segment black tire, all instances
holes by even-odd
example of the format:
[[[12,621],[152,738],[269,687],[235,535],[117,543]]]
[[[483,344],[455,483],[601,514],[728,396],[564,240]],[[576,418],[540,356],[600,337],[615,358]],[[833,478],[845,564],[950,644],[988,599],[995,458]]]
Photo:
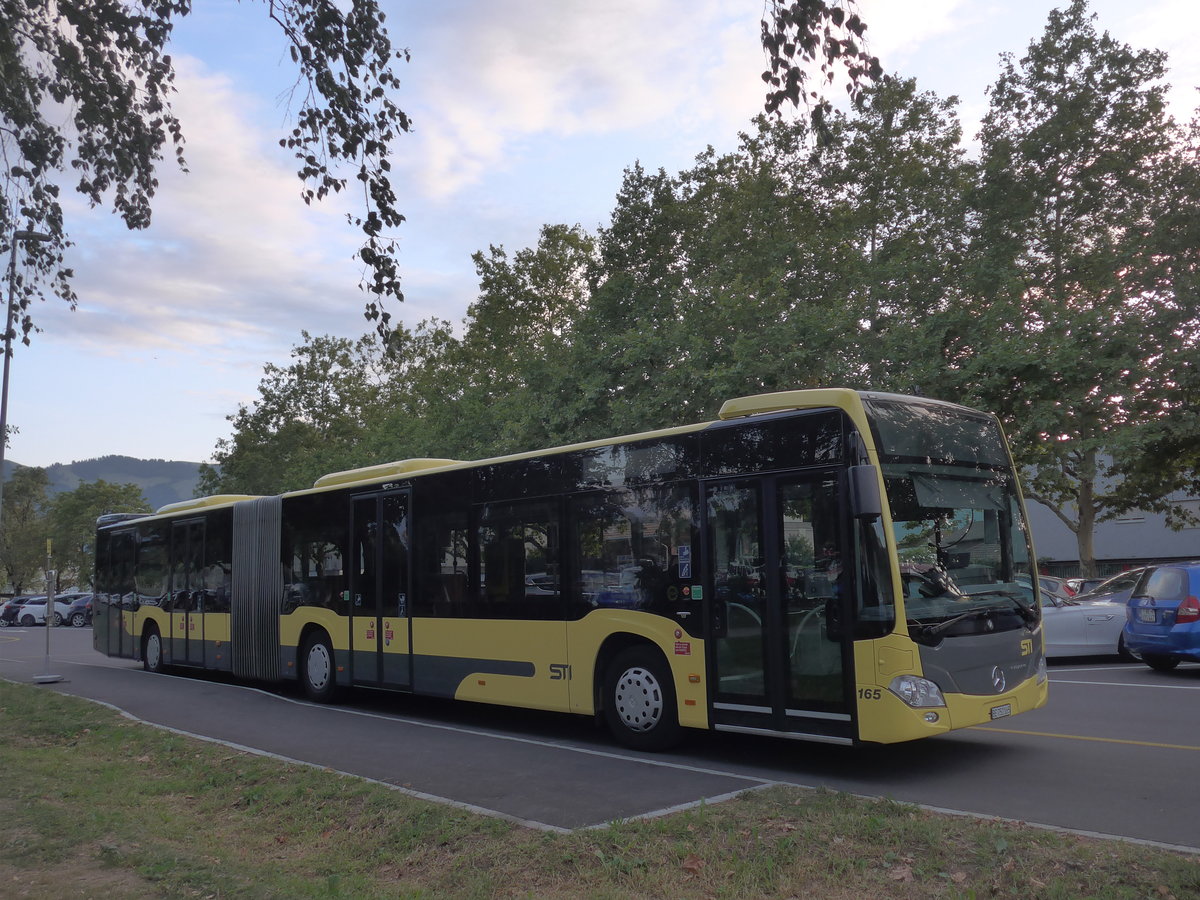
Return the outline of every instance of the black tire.
[[[632,749],[655,751],[667,749],[677,744],[681,736],[674,685],[669,668],[660,652],[647,646],[639,645],[626,648],[616,655],[607,666],[604,679],[603,711],[608,726],[617,742]]]
[[[306,695],[316,703],[333,703],[339,694],[336,682],[336,664],[334,652],[328,636],[324,631],[319,630],[311,632],[303,643],[298,664],[300,680]]]
[[[143,666],[146,671],[154,673],[162,673],[166,671],[167,667],[163,659],[163,649],[162,640],[157,627],[151,626],[143,636],[142,647],[142,654]]]
[[[55,612],[52,618],[52,622],[55,627],[62,627],[64,620],[62,614],[56,611]]]
[[[20,624],[25,627],[31,627],[35,625],[36,621],[33,616],[29,614],[24,614],[20,620]]]
[[[1128,650],[1123,633],[1122,633],[1119,638],[1117,649],[1118,657],[1123,661],[1131,662],[1136,661],[1136,657]]]
[[[73,627],[80,628],[85,627],[86,623],[86,618],[85,614],[81,612],[78,612],[72,615],[70,622]]]
[[[1154,670],[1164,672],[1172,670],[1178,665],[1180,661],[1178,657],[1155,654],[1145,654],[1141,657],[1145,663]]]

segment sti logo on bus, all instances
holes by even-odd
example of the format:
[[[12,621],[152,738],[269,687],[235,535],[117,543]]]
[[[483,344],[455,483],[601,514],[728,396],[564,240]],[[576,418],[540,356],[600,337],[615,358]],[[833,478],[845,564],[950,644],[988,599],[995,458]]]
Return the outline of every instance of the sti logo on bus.
[[[571,666],[568,664],[549,664],[550,680],[571,680]]]
[[[1029,639],[1023,639],[1020,643],[1021,655],[1026,656],[1033,654],[1033,641]]]

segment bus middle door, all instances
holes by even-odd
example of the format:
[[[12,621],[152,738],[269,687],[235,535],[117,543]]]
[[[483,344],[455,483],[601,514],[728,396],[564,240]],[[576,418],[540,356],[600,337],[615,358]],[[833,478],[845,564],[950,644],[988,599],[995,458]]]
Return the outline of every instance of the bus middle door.
[[[410,528],[409,513],[410,497],[407,491],[355,497],[352,508],[352,555],[350,572],[352,667],[353,683],[369,686],[404,688],[411,686],[411,662],[409,616]]]

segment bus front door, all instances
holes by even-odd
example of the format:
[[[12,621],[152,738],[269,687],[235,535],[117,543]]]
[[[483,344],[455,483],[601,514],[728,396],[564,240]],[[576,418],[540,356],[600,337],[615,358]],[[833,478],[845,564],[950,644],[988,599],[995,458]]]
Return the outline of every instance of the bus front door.
[[[707,489],[710,653],[714,690],[712,716],[714,727],[723,730],[781,733],[835,743],[850,743],[854,734],[851,699],[853,686],[849,638],[842,624],[842,598],[849,588],[842,561],[844,527],[837,471],[805,475],[769,476],[710,483]]]
[[[411,686],[411,664],[408,598],[409,594],[410,544],[409,496],[406,492],[377,494],[355,497],[352,509],[352,554],[350,578],[351,613],[352,675],[354,684],[400,688]]]

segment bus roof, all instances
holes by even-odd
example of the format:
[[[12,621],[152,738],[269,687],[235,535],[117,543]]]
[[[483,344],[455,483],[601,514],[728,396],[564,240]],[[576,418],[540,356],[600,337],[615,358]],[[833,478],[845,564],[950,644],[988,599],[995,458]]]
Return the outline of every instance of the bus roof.
[[[324,492],[352,485],[378,484],[394,478],[405,478],[415,474],[471,468],[503,462],[516,461],[643,440],[691,433],[709,428],[718,422],[778,412],[834,408],[844,410],[863,430],[863,439],[871,443],[863,399],[883,399],[948,406],[956,405],[930,399],[905,395],[858,391],[845,388],[824,388],[766,393],[731,399],[722,404],[717,420],[685,425],[470,461],[436,458],[414,458],[326,474],[317,479],[312,488],[286,492],[284,496]],[[222,494],[169,504],[159,509],[154,515],[170,515],[258,499],[256,495]]]

